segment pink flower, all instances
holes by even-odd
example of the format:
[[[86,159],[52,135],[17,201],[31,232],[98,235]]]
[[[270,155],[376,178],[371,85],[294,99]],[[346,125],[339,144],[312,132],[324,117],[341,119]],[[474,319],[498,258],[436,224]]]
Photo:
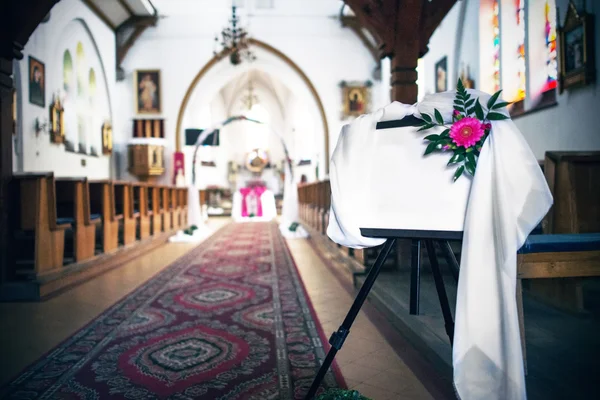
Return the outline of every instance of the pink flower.
[[[447,151],[451,149],[451,146],[449,145],[444,145],[442,148],[443,151]]]
[[[454,123],[451,127],[449,136],[457,146],[461,146],[468,148],[476,144],[481,139],[484,134],[484,126],[478,119],[471,117],[466,117]]]
[[[486,123],[485,125],[484,123],[484,129],[487,130],[491,130],[491,125],[490,123]]]
[[[460,112],[458,110],[454,110],[453,113],[454,116],[456,117],[460,116]]]

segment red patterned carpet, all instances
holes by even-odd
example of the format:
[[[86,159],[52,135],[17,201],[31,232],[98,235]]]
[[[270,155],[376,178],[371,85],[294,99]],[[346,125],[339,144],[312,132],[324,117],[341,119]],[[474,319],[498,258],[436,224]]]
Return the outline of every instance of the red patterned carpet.
[[[236,399],[301,399],[310,384],[327,349],[323,347],[325,340],[288,249],[275,224],[269,223],[230,224],[208,240],[151,279],[27,369],[10,384],[0,389],[0,398],[15,399],[190,399],[231,400]],[[345,384],[336,369],[336,374],[329,373],[323,386],[334,387]]]

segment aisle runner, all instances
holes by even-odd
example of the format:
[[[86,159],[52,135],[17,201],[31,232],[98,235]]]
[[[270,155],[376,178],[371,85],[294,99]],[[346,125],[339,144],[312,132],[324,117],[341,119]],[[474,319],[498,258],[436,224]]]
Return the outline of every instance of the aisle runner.
[[[300,399],[312,380],[324,355],[322,334],[288,250],[275,224],[271,223],[230,224],[190,253],[180,259],[108,310],[24,372],[13,382],[0,390],[0,398],[28,398],[95,399],[116,398],[139,399],[165,398],[181,400],[186,399]],[[327,375],[326,386],[337,386],[332,373]]]

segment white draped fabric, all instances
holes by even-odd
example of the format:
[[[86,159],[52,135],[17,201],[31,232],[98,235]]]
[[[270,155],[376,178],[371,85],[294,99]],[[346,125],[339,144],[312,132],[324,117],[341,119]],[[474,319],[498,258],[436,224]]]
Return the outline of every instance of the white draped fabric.
[[[345,246],[359,248],[380,245],[384,240],[362,237],[360,227],[434,230],[464,230],[456,309],[453,359],[455,387],[460,400],[508,400],[527,399],[516,302],[516,253],[532,230],[542,219],[552,204],[552,196],[536,159],[519,130],[511,120],[492,121],[492,130],[482,149],[474,179],[463,176],[451,184],[454,168],[445,168],[449,153],[436,153],[423,157],[425,146],[422,139],[426,134],[413,128],[375,130],[377,121],[396,119],[409,115],[433,114],[434,109],[439,110],[447,124],[451,122],[455,91],[427,95],[423,102],[413,105],[394,103],[372,114],[363,116],[343,128],[331,161],[330,179],[332,191],[332,203],[328,234],[332,240]],[[472,97],[479,97],[484,109],[490,96],[483,92],[468,90]],[[371,191],[355,182],[371,182]]]
[[[169,238],[169,242],[191,242],[193,243],[201,241],[212,234],[212,230],[205,224],[199,200],[199,190],[191,184],[188,188],[188,226],[195,226],[198,228],[193,231],[192,235],[187,235],[182,231],[178,231],[177,234]]]
[[[279,227],[280,231],[285,238],[305,238],[309,236],[308,232],[299,224],[293,232],[289,229],[293,222],[299,222],[299,213],[298,190],[297,185],[294,181],[290,169],[289,165],[286,161],[284,164],[285,179],[284,177],[284,193],[281,218]]]
[[[243,199],[242,194],[238,191],[235,192],[233,196],[232,213],[232,217],[235,222],[248,222],[271,221],[277,217],[277,213],[275,199],[273,192],[270,190],[266,190],[261,196],[260,199],[262,207],[262,216],[246,217],[242,217],[242,203]]]

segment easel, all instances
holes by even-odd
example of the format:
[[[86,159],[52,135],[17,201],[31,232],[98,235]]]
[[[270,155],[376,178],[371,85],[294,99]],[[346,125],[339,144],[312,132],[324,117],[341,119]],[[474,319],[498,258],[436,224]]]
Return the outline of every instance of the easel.
[[[333,333],[329,340],[331,347],[304,400],[313,400],[322,381],[338,351],[342,348],[343,344],[350,332],[350,328],[364,303],[397,239],[411,239],[411,275],[410,298],[410,315],[419,315],[420,274],[421,270],[421,249],[423,242],[426,247],[438,296],[444,319],[446,332],[452,346],[454,331],[454,322],[435,250],[436,241],[441,248],[447,262],[450,266],[453,277],[458,282],[459,265],[449,243],[449,240],[461,240],[463,235],[462,231],[445,231],[360,228],[361,236],[386,239],[373,266],[366,272],[353,274],[354,281],[357,276],[367,276],[361,288],[343,322],[337,331]],[[383,129],[414,126],[418,126],[421,120],[412,116],[408,116],[401,120],[379,122],[376,129]]]

